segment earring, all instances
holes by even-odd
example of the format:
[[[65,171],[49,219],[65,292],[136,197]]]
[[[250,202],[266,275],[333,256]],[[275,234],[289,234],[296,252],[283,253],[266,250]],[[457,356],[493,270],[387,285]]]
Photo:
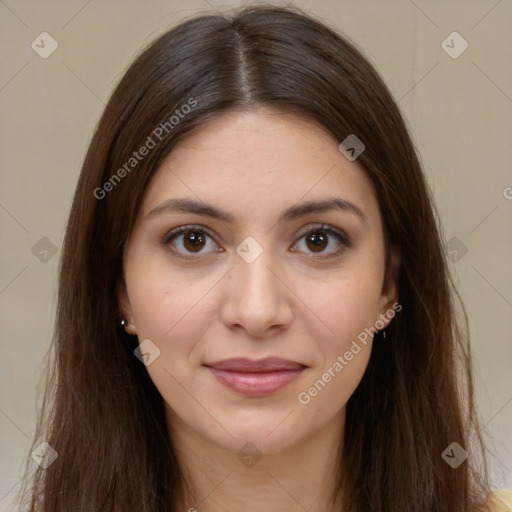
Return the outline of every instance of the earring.
[[[125,327],[127,324],[127,323],[126,319],[122,318],[120,321],[120,323],[121,327]]]
[[[385,340],[386,336],[386,333],[385,328],[382,332],[382,336]]]

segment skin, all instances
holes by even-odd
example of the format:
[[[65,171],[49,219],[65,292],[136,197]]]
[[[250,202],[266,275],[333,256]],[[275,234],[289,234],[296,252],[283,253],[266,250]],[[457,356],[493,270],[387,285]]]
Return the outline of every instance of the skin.
[[[371,351],[372,339],[306,404],[298,402],[298,394],[308,390],[349,347],[363,330],[372,326],[397,302],[396,284],[385,270],[385,248],[382,222],[373,185],[357,162],[346,159],[338,149],[339,141],[314,121],[292,114],[261,108],[252,111],[227,114],[201,126],[173,149],[148,185],[138,217],[124,254],[125,283],[119,286],[119,304],[127,320],[126,330],[141,340],[150,339],[161,353],[146,369],[165,400],[169,430],[188,480],[193,483],[184,506],[204,512],[242,508],[247,511],[331,511],[336,457],[343,436],[346,404],[363,376]],[[222,385],[203,364],[233,357],[263,358],[274,355],[308,366],[294,381],[269,397],[246,397]],[[299,202],[338,197],[355,204],[364,215],[364,220],[351,211],[333,210],[279,222],[280,213]],[[147,214],[168,199],[182,197],[197,200],[228,211],[236,218],[233,224],[194,213],[164,211],[153,215]],[[195,252],[189,236],[179,235],[165,245],[161,243],[172,229],[192,223],[208,231]],[[323,234],[325,243],[319,252],[306,236],[323,224],[344,232],[350,241],[348,248],[335,235]],[[264,251],[249,264],[235,250],[248,235],[254,238]],[[251,468],[236,456],[249,441],[262,457]],[[392,269],[398,261],[393,252]]]

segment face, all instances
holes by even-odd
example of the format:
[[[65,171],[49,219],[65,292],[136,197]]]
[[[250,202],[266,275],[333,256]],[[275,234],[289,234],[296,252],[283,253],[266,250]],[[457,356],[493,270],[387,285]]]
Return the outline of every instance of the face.
[[[382,222],[373,185],[356,161],[348,161],[338,149],[339,142],[314,121],[261,108],[250,112],[230,113],[202,126],[177,145],[150,181],[124,256],[125,284],[119,287],[119,304],[128,322],[127,331],[137,335],[147,362],[147,371],[166,402],[170,430],[192,432],[202,439],[236,451],[250,441],[264,453],[278,453],[333,425],[343,428],[346,403],[361,380],[369,359],[373,332],[388,325],[397,296],[394,282],[385,275],[385,248]]]

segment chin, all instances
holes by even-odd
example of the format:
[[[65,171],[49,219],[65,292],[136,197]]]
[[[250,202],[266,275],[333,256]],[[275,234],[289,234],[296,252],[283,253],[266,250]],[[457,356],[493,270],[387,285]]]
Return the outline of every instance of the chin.
[[[287,429],[279,433],[268,435],[267,429],[263,433],[261,429],[254,429],[248,428],[241,432],[235,432],[233,438],[218,440],[222,443],[216,443],[224,449],[236,453],[238,458],[242,458],[246,455],[252,455],[257,456],[281,454],[294,446],[301,439],[295,439],[291,432]]]

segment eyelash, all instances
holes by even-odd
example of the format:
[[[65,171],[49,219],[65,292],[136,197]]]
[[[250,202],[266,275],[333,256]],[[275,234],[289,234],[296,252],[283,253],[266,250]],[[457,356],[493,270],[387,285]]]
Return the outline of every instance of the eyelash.
[[[299,237],[295,245],[306,236],[313,233],[319,232],[337,237],[340,243],[340,247],[334,251],[325,254],[321,253],[311,253],[310,259],[331,259],[339,256],[346,249],[352,246],[348,237],[344,232],[325,224],[321,224],[314,227],[309,227],[307,231],[303,232]],[[162,246],[167,246],[175,238],[182,234],[191,232],[195,233],[199,233],[207,236],[213,240],[213,237],[202,226],[196,225],[185,225],[171,231],[165,235],[161,243]],[[194,260],[203,253],[199,253],[195,256],[186,256],[173,248],[172,250],[177,256],[184,259]]]

